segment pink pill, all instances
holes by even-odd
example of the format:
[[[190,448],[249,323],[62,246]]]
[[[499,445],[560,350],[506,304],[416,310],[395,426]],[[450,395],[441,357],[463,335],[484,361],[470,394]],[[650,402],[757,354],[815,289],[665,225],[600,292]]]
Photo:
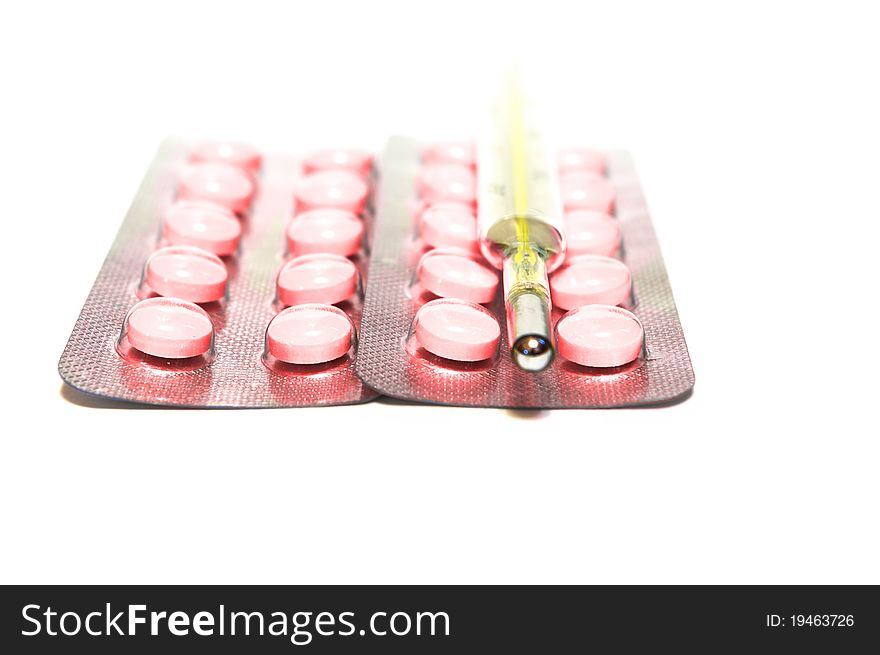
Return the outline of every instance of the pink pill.
[[[423,162],[426,164],[457,164],[473,168],[476,162],[476,157],[474,145],[470,142],[458,141],[449,141],[447,142],[440,142],[429,145],[423,152]]]
[[[467,206],[456,203],[450,208],[451,203],[441,203],[428,207],[423,213],[420,220],[420,233],[425,243],[432,247],[456,247],[476,252],[480,249],[477,234],[477,221],[472,211]]]
[[[583,255],[566,261],[563,266],[551,276],[550,282],[553,304],[567,310],[590,304],[600,304],[615,305],[625,302],[629,297],[631,289],[631,273],[624,263],[609,257],[589,255]]]
[[[428,209],[435,208],[450,211],[462,211],[475,216],[475,208],[473,204],[466,204],[461,202],[451,201],[429,202],[415,202],[413,208],[413,215],[420,224],[423,215]]]
[[[476,198],[476,180],[473,171],[469,168],[460,164],[431,164],[423,167],[420,174],[419,181],[420,194],[424,202],[430,203],[448,201],[462,202],[469,205],[474,203]]]
[[[186,246],[170,246],[156,251],[147,259],[144,278],[147,285],[157,294],[179,298],[195,303],[204,303],[220,300],[224,295],[228,274],[225,264],[215,255],[199,248]]]
[[[595,150],[584,148],[568,148],[560,151],[558,157],[558,167],[560,173],[565,173],[573,171],[589,171],[600,175],[604,175],[606,166],[604,156],[599,152]]]
[[[370,173],[373,160],[372,155],[367,151],[356,149],[324,149],[310,152],[302,162],[306,173],[330,170],[347,170],[364,177]]]
[[[421,205],[421,213],[424,214],[428,209],[435,208],[450,211],[463,211],[473,216],[474,214],[474,208],[473,204],[469,204],[457,201],[439,201],[437,202],[425,203]]]
[[[593,210],[608,213],[612,213],[616,197],[615,190],[607,178],[590,171],[574,171],[560,175],[560,187],[563,204],[566,210],[581,209]]]
[[[642,325],[634,315],[623,308],[606,305],[590,305],[566,314],[558,323],[556,329],[557,346],[560,355],[568,360],[584,366],[608,368],[625,365],[638,357],[642,349],[644,334]]]
[[[298,257],[286,263],[281,269],[277,277],[277,292],[279,301],[288,306],[310,303],[335,304],[343,301],[354,295],[357,289],[358,274],[356,266],[344,256],[318,254]]]
[[[185,200],[200,200],[209,201],[227,207],[233,212],[242,213],[247,210],[253,196],[255,188],[253,181],[249,175],[237,167],[221,163],[194,163],[186,166],[182,171],[179,178],[178,197]]]
[[[588,210],[576,210],[566,214],[564,230],[566,239],[568,256],[575,256],[587,254],[609,256],[615,255],[620,247],[621,235],[618,222],[609,215],[604,213]]]
[[[309,210],[298,215],[292,220],[287,230],[288,246],[289,252],[297,255],[313,253],[328,253],[348,256],[356,254],[361,249],[364,230],[363,222],[350,211],[331,208]]]
[[[126,335],[131,346],[142,352],[153,356],[172,359],[195,357],[209,352],[213,344],[213,324],[206,312],[195,304],[180,299],[158,297],[140,301],[130,310],[126,320]]]
[[[262,158],[260,152],[249,144],[230,141],[202,141],[195,146],[191,153],[191,161],[199,163],[221,163],[231,165],[251,173],[257,172],[261,165]]]
[[[417,269],[417,274],[420,285],[425,289],[438,296],[446,298],[454,298],[474,303],[487,303],[493,301],[498,285],[498,275],[495,271],[464,255],[432,251],[422,256]]]
[[[163,235],[170,244],[195,246],[221,256],[230,255],[236,251],[242,230],[240,222],[230,210],[225,207],[211,203],[194,201],[177,201],[167,209],[163,225]]]
[[[341,310],[333,306],[320,304],[305,304],[288,308],[276,315],[269,324],[266,333],[266,348],[271,355],[280,361],[295,364],[316,364],[332,361],[346,354],[353,343],[354,327],[349,317]]]
[[[439,299],[427,303],[419,309],[414,319],[414,334],[420,345],[430,352],[440,357],[458,361],[479,361],[492,357],[497,349],[500,338],[500,329],[496,320],[489,312],[479,305],[451,299]]]
[[[346,210],[358,215],[363,211],[369,190],[368,185],[356,174],[346,170],[327,170],[313,173],[301,178],[295,189],[295,195],[298,212],[321,208],[336,208]]]

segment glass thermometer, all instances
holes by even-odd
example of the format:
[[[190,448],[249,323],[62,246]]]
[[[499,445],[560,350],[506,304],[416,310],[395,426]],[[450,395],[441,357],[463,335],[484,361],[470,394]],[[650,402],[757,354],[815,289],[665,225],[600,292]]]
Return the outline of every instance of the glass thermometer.
[[[518,84],[512,82],[493,109],[488,128],[478,144],[478,217],[482,251],[487,260],[502,271],[508,338],[513,360],[521,369],[534,372],[544,370],[555,357],[550,319],[551,304],[548,274],[561,264],[565,251],[565,242],[561,230],[562,208],[558,186],[555,153],[551,151],[533,121],[534,108],[522,97]]]

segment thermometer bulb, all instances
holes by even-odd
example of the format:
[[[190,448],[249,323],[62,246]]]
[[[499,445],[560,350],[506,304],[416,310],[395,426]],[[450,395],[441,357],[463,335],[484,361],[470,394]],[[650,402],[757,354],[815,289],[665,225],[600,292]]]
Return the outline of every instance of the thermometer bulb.
[[[513,360],[521,369],[534,372],[542,370],[548,366],[554,357],[550,316],[551,303],[548,273],[557,267],[564,251],[564,242],[561,232],[550,223],[535,216],[506,217],[491,224],[484,232],[481,243],[484,257],[502,271],[508,339]]]

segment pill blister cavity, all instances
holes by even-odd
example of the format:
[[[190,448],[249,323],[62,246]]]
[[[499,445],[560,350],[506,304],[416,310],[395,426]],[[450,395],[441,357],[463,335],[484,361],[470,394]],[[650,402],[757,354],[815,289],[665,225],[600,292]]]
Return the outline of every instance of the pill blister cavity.
[[[277,362],[298,365],[313,365],[331,362],[353,352],[356,344],[356,329],[351,319],[344,311],[330,305],[312,303],[289,307],[275,316],[267,327],[265,337],[264,361],[271,367]]]
[[[347,300],[359,293],[359,276],[357,268],[352,261],[342,256],[331,254],[313,254],[297,257],[285,263],[281,268],[276,278],[277,302],[282,305],[289,306],[311,303],[334,305]]]
[[[238,247],[242,231],[241,223],[234,213],[226,207],[211,202],[183,200],[175,202],[166,209],[163,224],[163,236],[168,245],[193,246],[198,247],[220,256],[234,255]]]
[[[337,170],[342,170],[355,173],[365,178],[370,175],[373,163],[372,155],[367,151],[354,148],[329,148],[312,151],[305,156],[303,163],[304,171],[308,174],[322,171]]]
[[[600,175],[605,175],[606,169],[606,164],[604,155],[600,152],[594,149],[579,147],[572,147],[560,150],[558,154],[558,169],[560,173],[566,173],[576,171],[586,171]]]
[[[427,303],[420,307],[413,320],[408,341],[414,340],[413,348],[408,346],[408,350],[412,351],[421,348],[443,359],[461,362],[473,362],[491,359],[497,354],[500,337],[500,327],[493,315],[482,306],[457,299],[439,299]]]
[[[296,186],[295,197],[298,214],[312,209],[333,208],[343,209],[355,214],[361,214],[364,210],[369,190],[367,183],[359,175],[347,170],[323,170],[306,175],[300,179]]]
[[[424,254],[418,264],[416,275],[419,288],[441,298],[455,298],[469,302],[481,304],[489,303],[495,298],[499,284],[498,272],[489,267],[479,255],[452,248],[432,250]]]
[[[354,255],[361,250],[364,236],[364,225],[360,218],[350,211],[336,208],[322,208],[301,212],[292,219],[287,229],[288,251],[294,255],[299,255],[315,253],[329,253],[344,256]]]
[[[221,205],[238,214],[246,212],[254,195],[255,184],[251,176],[237,167],[227,164],[226,163],[195,163],[185,166],[179,175],[178,198],[186,200],[199,200],[212,202]]]
[[[610,368],[623,366],[637,359],[644,348],[644,330],[638,318],[626,309],[608,305],[587,305],[568,313],[559,320],[556,327],[557,348],[561,357],[582,366],[600,368]]]
[[[453,164],[462,165],[470,168],[474,168],[476,164],[476,150],[474,144],[468,141],[445,141],[441,142],[436,142],[427,146],[422,153],[422,161],[426,164]]]
[[[423,201],[427,203],[450,201],[460,202],[472,206],[476,201],[476,176],[470,167],[459,164],[437,164],[427,165],[422,167],[419,178],[419,193]]]
[[[172,369],[197,368],[209,364],[214,356],[214,325],[208,313],[196,304],[179,298],[157,297],[139,301],[126,314],[117,344],[117,352],[129,361],[138,361],[161,368],[167,366]]]
[[[593,255],[582,255],[566,261],[550,278],[552,300],[555,306],[567,310],[591,304],[619,305],[627,302],[630,298],[632,286],[632,276],[627,266],[618,260],[608,257]]]
[[[426,246],[434,248],[454,247],[473,252],[479,252],[479,241],[477,233],[477,220],[472,209],[462,203],[440,203],[427,207],[421,215],[419,223],[420,235]]]
[[[227,267],[221,259],[212,253],[199,248],[188,246],[168,246],[155,251],[146,262],[138,294],[141,299],[155,295],[178,298],[199,304],[211,303],[222,300],[225,296],[228,274]]]
[[[252,174],[257,173],[261,167],[262,159],[261,153],[253,146],[244,142],[207,140],[198,143],[194,146],[190,154],[190,160],[195,163],[219,163],[233,166]]]
[[[575,257],[581,255],[597,255],[614,257],[619,254],[621,242],[621,232],[619,224],[613,217],[606,213],[590,210],[577,210],[566,213],[564,220],[564,232],[566,240],[566,258]]]
[[[616,199],[616,193],[612,184],[606,177],[587,170],[577,170],[561,174],[559,181],[563,205],[566,211],[577,209],[592,210],[611,214],[614,210]]]

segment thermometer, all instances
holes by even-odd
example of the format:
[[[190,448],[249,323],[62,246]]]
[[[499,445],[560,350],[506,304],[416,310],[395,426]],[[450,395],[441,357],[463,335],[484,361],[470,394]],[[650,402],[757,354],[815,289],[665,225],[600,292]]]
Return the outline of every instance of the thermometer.
[[[532,372],[543,370],[552,362],[554,355],[550,317],[551,305],[548,275],[562,263],[565,251],[565,241],[561,231],[562,207],[558,185],[555,156],[534,124],[534,106],[524,98],[516,81],[511,81],[492,109],[489,124],[478,144],[478,219],[482,251],[487,260],[502,271],[508,339],[513,360],[521,369]]]

